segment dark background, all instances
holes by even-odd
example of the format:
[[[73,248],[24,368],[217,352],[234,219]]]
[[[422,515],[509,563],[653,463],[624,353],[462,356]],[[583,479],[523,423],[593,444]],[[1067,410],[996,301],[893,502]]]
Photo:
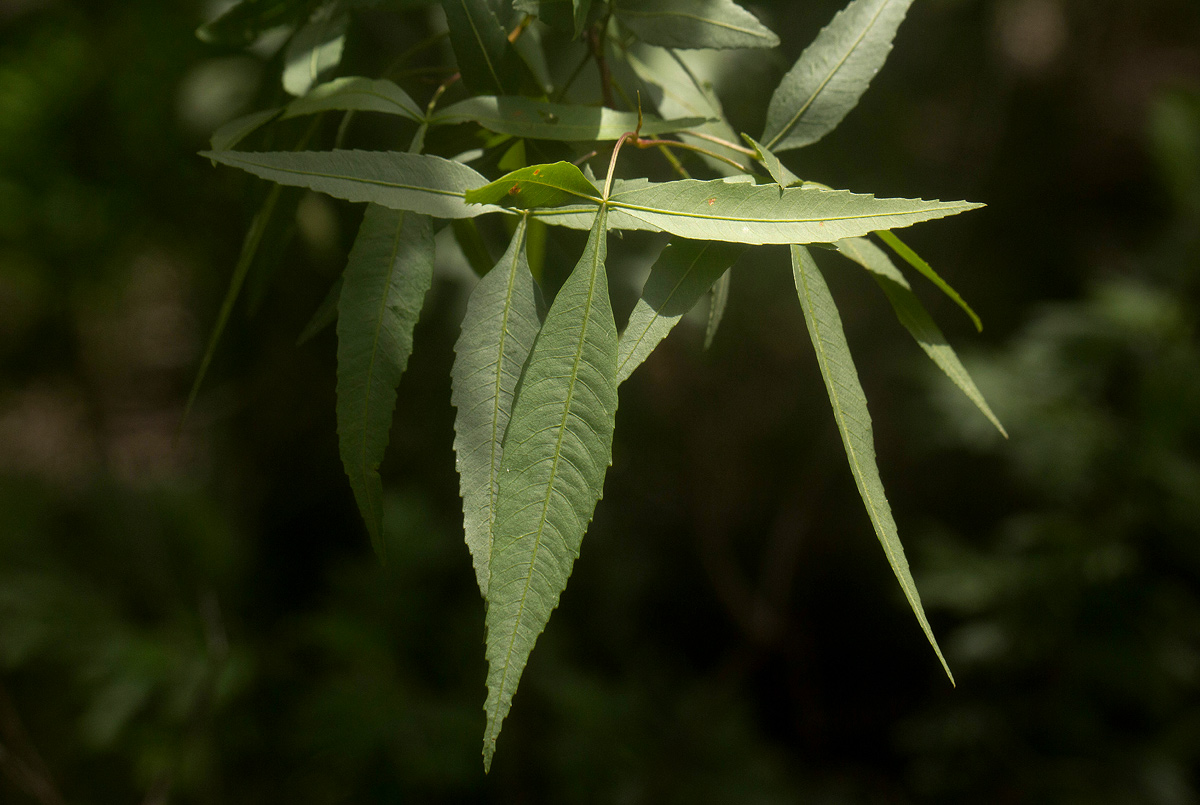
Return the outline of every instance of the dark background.
[[[622,389],[613,467],[570,585],[528,665],[489,778],[482,775],[483,610],[461,534],[448,373],[470,278],[448,247],[420,324],[384,467],[391,562],[382,569],[372,555],[336,452],[333,331],[299,348],[293,342],[343,264],[362,209],[316,196],[299,197],[293,236],[254,268],[190,421],[172,444],[188,390],[263,184],[195,156],[220,122],[278,97],[275,62],[198,42],[192,31],[215,10],[197,2],[0,0],[0,772],[0,802],[87,803],[646,802],[1194,803],[1200,800],[1200,374],[1200,6],[1192,0],[918,0],[873,88],[834,135],[786,160],[803,177],[878,195],[982,201],[987,209],[910,230],[905,236],[981,313],[983,334],[927,283],[917,287],[1013,436],[1004,442],[919,352],[866,275],[821,253],[874,414],[880,467],[924,600],[959,684],[951,688],[891,577],[847,469],[782,250],[756,250],[735,268],[729,312],[711,351],[701,350],[702,328],[686,321]],[[757,134],[772,87],[841,2],[751,4],[785,42],[778,52],[734,54],[716,73],[733,124]],[[393,53],[426,35],[427,17],[374,10],[355,18],[343,72],[377,75]],[[658,238],[614,239],[611,269],[619,317],[631,304]],[[417,75],[405,84],[422,103],[433,85]]]

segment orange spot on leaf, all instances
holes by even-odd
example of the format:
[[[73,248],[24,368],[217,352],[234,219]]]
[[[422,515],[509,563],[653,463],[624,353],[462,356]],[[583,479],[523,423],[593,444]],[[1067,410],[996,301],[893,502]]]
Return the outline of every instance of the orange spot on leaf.
[[[517,195],[520,191],[520,185],[514,184],[507,193],[510,195]]]
[[[708,206],[712,206],[714,205],[716,200],[714,196],[713,198],[709,198],[707,201]]]

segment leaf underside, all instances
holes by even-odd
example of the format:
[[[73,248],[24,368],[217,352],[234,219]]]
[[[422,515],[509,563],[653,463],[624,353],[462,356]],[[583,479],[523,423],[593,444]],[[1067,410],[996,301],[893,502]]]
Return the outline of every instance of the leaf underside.
[[[865,396],[845,338],[840,315],[821,273],[808,250],[793,244],[791,251],[794,279],[806,322],[854,478],[880,543],[908,601],[922,629],[951,681],[953,677],[928,622],[906,558],[876,464],[873,430]]]
[[[875,233],[903,259],[935,285],[964,311],[972,321],[978,331],[982,331],[982,323],[980,318],[958,293],[955,289],[948,284],[932,267],[893,233],[885,230]]]
[[[413,330],[432,282],[434,247],[432,223],[430,217],[369,204],[348,260],[338,304],[337,430],[342,461],[372,541],[379,555],[384,556],[382,524],[382,487],[378,469],[387,447],[397,396],[396,390],[411,354]]]
[[[704,349],[707,350],[711,348],[727,308],[731,285],[732,270],[727,270],[713,286],[711,296],[704,341]]]
[[[618,0],[615,5],[615,14],[620,21],[647,44],[680,49],[773,48],[779,44],[779,38],[761,23],[753,15],[731,0]]]
[[[564,589],[602,489],[611,453],[617,398],[615,375],[618,338],[609,297],[604,265],[606,253],[606,211],[600,208],[582,257],[555,299],[532,349],[516,398],[504,442],[488,589],[487,626],[488,693],[485,707],[487,722],[483,750],[485,768],[490,766],[497,737],[529,655]]]
[[[340,64],[344,49],[346,32],[349,26],[349,16],[345,14],[335,14],[333,5],[317,12],[311,21],[299,30],[289,43],[284,56],[285,65],[282,78],[283,88],[293,96],[302,96],[319,83],[322,77]]]

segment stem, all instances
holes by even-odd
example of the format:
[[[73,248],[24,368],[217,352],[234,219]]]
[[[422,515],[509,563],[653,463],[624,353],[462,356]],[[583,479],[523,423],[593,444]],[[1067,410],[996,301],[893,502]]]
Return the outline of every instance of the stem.
[[[599,68],[603,101],[604,105],[609,108],[616,108],[612,87],[612,77],[607,62],[605,51],[605,41],[604,29],[598,32],[593,31],[589,32],[589,42],[595,59]]]
[[[614,177],[615,167],[620,150],[626,141],[637,136],[635,132],[626,132],[620,138],[614,147],[610,162],[608,173],[605,183],[603,194],[603,199],[606,203],[610,195],[611,186]]]
[[[438,86],[427,106],[426,111],[426,117],[431,116],[437,103],[444,92],[461,78],[461,73],[456,72]]]
[[[508,35],[508,40],[510,44],[516,42],[529,26],[532,22],[535,16],[528,14],[526,14],[517,26]]]
[[[644,139],[639,138],[634,142],[638,148],[643,149],[656,146],[670,148],[677,148],[696,152],[724,162],[747,174],[752,173],[751,169],[732,159],[705,148],[680,141],[661,139]]]
[[[696,131],[688,131],[687,135],[706,140],[754,158],[757,158],[757,153],[751,149],[726,140],[707,133]]]

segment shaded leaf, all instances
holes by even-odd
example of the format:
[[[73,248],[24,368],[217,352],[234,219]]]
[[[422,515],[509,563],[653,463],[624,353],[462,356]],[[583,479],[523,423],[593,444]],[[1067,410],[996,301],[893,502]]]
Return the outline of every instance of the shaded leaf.
[[[617,383],[623,383],[669,333],[683,316],[689,312],[714,285],[745,250],[743,245],[716,242],[681,240],[677,239],[667,245],[656,261],[619,341],[617,367]]]
[[[520,88],[520,62],[507,39],[507,34],[497,18],[488,0],[442,0],[452,44],[464,85],[473,94],[501,95],[518,93]]]
[[[617,18],[647,44],[680,49],[713,48],[772,48],[779,44],[779,38],[752,14],[731,0],[616,0],[615,11]]]
[[[231,121],[221,126],[213,134],[210,141],[212,151],[220,151],[232,149],[248,136],[277,117],[283,109],[274,108],[251,113]]]
[[[586,24],[593,0],[572,0],[573,10],[574,36],[578,38]]]
[[[575,21],[573,0],[515,0],[513,5],[516,10],[533,15],[549,26],[563,32],[574,33],[575,29]]]
[[[464,197],[468,204],[495,204],[525,209],[535,207],[555,207],[578,202],[581,198],[600,202],[599,194],[594,186],[575,165],[567,162],[558,162],[552,164],[534,165],[511,172],[503,177],[482,187],[467,191]]]
[[[487,723],[483,751],[485,768],[490,766],[495,743],[529,655],[565,587],[583,537],[601,493],[611,453],[617,398],[615,378],[617,339],[604,265],[606,254],[606,210],[601,205],[583,255],[551,306],[523,373],[504,442],[491,561],[486,620],[488,672]]]
[[[337,321],[337,309],[342,287],[343,279],[340,275],[334,282],[314,313],[299,335],[296,342],[297,346],[303,345],[319,334],[325,329]]]
[[[872,426],[865,396],[845,338],[840,315],[823,277],[807,249],[793,244],[791,251],[794,279],[806,322],[854,478],[877,536],[914,614],[952,682],[953,677],[929,625],[905,555],[877,467]]]
[[[939,328],[914,293],[906,279],[881,249],[863,237],[837,242],[838,250],[845,256],[871,271],[890,302],[899,320],[931,359],[976,406],[1007,439],[1007,433]]]
[[[336,4],[327,4],[313,15],[312,19],[291,38],[285,51],[282,81],[285,91],[295,96],[302,96],[320,82],[321,78],[340,64],[344,49],[346,32],[349,25],[349,16],[344,13],[336,13]]]
[[[377,552],[383,557],[382,511],[382,485],[378,470],[387,446],[396,400],[396,390],[412,350],[412,333],[433,277],[434,247],[432,224],[427,216],[392,210],[373,204],[368,206],[349,257],[338,304],[337,428],[341,458],[357,502]]]
[[[710,349],[724,316],[728,301],[731,283],[731,271],[727,270],[713,286],[710,293],[711,297],[704,342],[704,350]]]
[[[856,105],[889,54],[897,30],[913,0],[853,0],[819,34],[781,81],[769,104],[765,129],[761,140],[775,152],[801,147],[816,142],[833,130]]]
[[[492,131],[523,138],[575,141],[617,140],[623,134],[636,129],[638,122],[636,113],[620,112],[607,108],[552,103],[520,97],[502,97],[482,96],[465,100],[445,108],[431,117],[432,124],[444,125],[474,122]],[[653,115],[646,115],[642,123],[642,135],[653,136],[676,132],[701,125],[706,121],[701,117],[692,117],[665,121]]]
[[[484,276],[493,268],[493,261],[486,245],[473,219],[456,219],[451,223],[452,233],[467,262],[475,273],[480,277]]]
[[[503,258],[479,282],[469,297],[451,375],[453,387],[452,402],[456,409],[454,446],[463,502],[465,540],[471,553],[481,594],[487,597],[492,537],[504,435],[508,425],[518,378],[539,330],[538,293],[525,254],[527,219],[523,217]]]
[[[948,283],[944,281],[934,269],[894,234],[888,231],[882,231],[875,233],[903,259],[933,283],[962,309],[971,319],[978,331],[982,331],[982,322],[976,313]]]
[[[245,0],[230,8],[218,17],[199,27],[196,32],[197,37],[207,44],[238,47],[251,44],[263,33],[273,28],[295,24],[306,18],[315,4],[314,0]]]
[[[284,117],[288,118],[328,111],[355,111],[378,112],[397,115],[417,121],[423,120],[424,115],[415,102],[405,91],[391,81],[356,77],[343,77],[321,84],[285,107]]]

